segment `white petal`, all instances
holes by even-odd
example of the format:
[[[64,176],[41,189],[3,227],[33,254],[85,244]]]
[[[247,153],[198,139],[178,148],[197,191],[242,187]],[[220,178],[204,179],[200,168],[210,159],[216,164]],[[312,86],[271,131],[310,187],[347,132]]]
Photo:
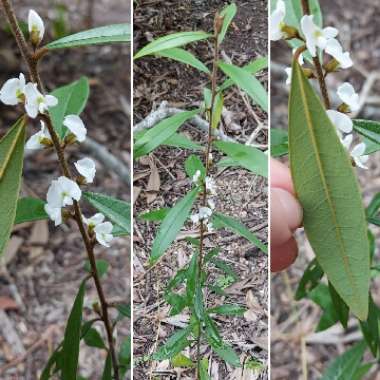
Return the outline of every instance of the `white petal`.
[[[289,67],[284,69],[286,70],[285,71],[287,75],[286,84],[286,85],[290,85],[291,83],[291,77],[292,69]]]
[[[350,83],[346,82],[344,83],[338,87],[337,93],[339,97],[342,101],[343,102],[349,106],[351,111],[356,112],[359,108],[359,96],[355,91],[353,87]]]
[[[339,42],[335,39],[329,39],[327,43],[325,51],[326,51],[326,53],[334,57],[336,61],[338,61],[341,67],[344,69],[352,66],[353,63],[348,52],[343,53],[343,49]]]
[[[34,118],[38,115],[39,109],[39,98],[43,97],[41,93],[38,91],[37,86],[36,84],[29,82],[31,83],[26,84],[24,93],[25,95],[26,100],[25,107],[27,113],[29,117]]]
[[[47,195],[47,201],[50,207],[53,208],[59,208],[63,206],[62,198],[61,193],[62,193],[62,189],[58,181],[57,180],[53,180],[48,190]]]
[[[313,15],[306,15],[301,18],[301,29],[305,37],[306,41],[306,45],[308,50],[313,57],[317,56],[316,55],[316,45],[317,41],[315,36],[315,32],[317,29],[316,25],[314,23],[313,19]]]
[[[363,155],[365,153],[366,147],[365,143],[361,142],[363,143],[360,143],[353,148],[351,152],[352,157],[359,157]]]
[[[77,201],[79,201],[81,197],[81,190],[77,183],[70,179],[64,176],[62,176],[58,178],[58,182],[61,187],[62,191],[62,194],[66,197],[64,203],[69,202],[65,204],[72,204],[66,199],[68,198],[72,198],[76,200]]]
[[[94,179],[96,171],[96,169],[95,164],[93,160],[89,158],[83,158],[74,164],[77,170],[85,179],[87,183],[92,183]]]
[[[198,214],[194,214],[190,216],[191,221],[195,224],[199,223],[199,216]]]
[[[366,163],[368,159],[368,156],[363,156],[359,157],[354,157],[354,160],[357,166],[363,169],[369,169],[367,168],[369,167],[365,166],[365,162]]]
[[[324,35],[327,39],[335,38],[338,34],[338,30],[336,28],[332,27],[327,27],[323,29],[323,33]]]
[[[58,104],[58,100],[55,96],[51,95],[47,95],[44,97],[44,101],[47,107],[53,107],[57,105]]]
[[[341,141],[344,147],[348,150],[353,140],[353,136],[354,135],[350,134],[341,139]]]
[[[326,110],[327,114],[333,125],[341,131],[345,133],[349,133],[352,131],[353,127],[353,123],[349,116],[343,113],[333,110]]]
[[[112,241],[113,237],[112,233],[113,227],[112,223],[108,222],[104,222],[99,224],[95,226],[94,230],[96,238],[99,243],[104,246],[109,247],[110,245],[109,243]]]
[[[42,19],[38,14],[38,13],[33,10],[30,10],[28,16],[28,27],[29,33],[32,33],[33,31],[38,33],[39,38],[40,42],[43,38],[44,33],[45,29],[44,24]]]
[[[44,145],[40,143],[43,136],[41,132],[38,132],[30,137],[26,143],[25,148],[29,150],[35,150],[44,148]]]
[[[87,132],[86,128],[83,122],[79,116],[75,115],[68,115],[64,118],[63,125],[65,126],[74,134],[79,142],[83,142],[85,140]]]
[[[61,224],[62,222],[62,213],[61,208],[56,208],[47,203],[48,204],[45,204],[44,208],[46,212],[49,216],[49,218],[55,222],[55,226],[57,226]]]
[[[96,214],[89,218],[82,217],[85,223],[86,224],[94,227],[99,224],[103,222],[105,218],[103,214],[101,213],[96,213]]]

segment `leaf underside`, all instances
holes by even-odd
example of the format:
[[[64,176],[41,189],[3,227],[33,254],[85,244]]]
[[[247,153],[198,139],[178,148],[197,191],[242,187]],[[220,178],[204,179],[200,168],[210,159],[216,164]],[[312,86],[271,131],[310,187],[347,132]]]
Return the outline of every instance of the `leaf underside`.
[[[291,171],[296,191],[304,210],[304,225],[306,233],[319,263],[336,290],[357,317],[362,320],[366,319],[368,310],[369,270],[369,251],[365,215],[357,181],[348,155],[339,140],[334,127],[331,123],[319,99],[301,69],[298,63],[294,61],[292,72],[292,83],[289,106],[289,150]]]

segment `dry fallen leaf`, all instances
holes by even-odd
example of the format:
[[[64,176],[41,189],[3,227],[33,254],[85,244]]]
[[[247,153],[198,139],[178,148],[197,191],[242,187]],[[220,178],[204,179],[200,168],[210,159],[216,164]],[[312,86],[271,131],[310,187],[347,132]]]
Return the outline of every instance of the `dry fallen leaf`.
[[[150,175],[146,190],[147,203],[149,204],[153,202],[156,198],[159,190],[160,188],[160,178],[158,170],[153,158],[150,158],[149,162],[150,170]]]

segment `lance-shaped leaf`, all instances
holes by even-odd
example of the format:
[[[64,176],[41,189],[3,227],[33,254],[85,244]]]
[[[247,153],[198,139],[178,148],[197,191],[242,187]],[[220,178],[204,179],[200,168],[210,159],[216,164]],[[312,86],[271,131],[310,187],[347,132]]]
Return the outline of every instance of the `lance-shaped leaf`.
[[[218,141],[213,144],[221,151],[229,156],[233,161],[232,165],[238,165],[243,167],[255,174],[261,175],[267,178],[268,174],[268,158],[266,154],[259,150],[253,147],[237,143],[224,141]]]
[[[141,137],[137,139],[134,145],[134,158],[136,159],[151,152],[151,151],[155,149],[162,144],[178,130],[180,126],[197,114],[200,110],[194,110],[192,111],[186,111],[179,113],[161,121],[155,126],[145,133]]]
[[[370,154],[380,150],[380,123],[376,121],[368,120],[355,119],[353,122],[353,126],[354,130],[364,137],[364,141],[366,144],[366,154]]]
[[[268,96],[267,92],[261,83],[252,75],[242,68],[231,64],[220,62],[219,66],[221,69],[235,84],[249,95],[255,103],[259,105],[264,111],[268,112]]]
[[[86,105],[89,95],[89,85],[87,77],[83,77],[78,80],[70,84],[55,89],[51,94],[58,99],[58,105],[49,109],[49,113],[55,130],[62,140],[67,132],[67,128],[63,126],[64,116],[73,114],[78,115],[82,112]]]
[[[198,59],[191,53],[181,48],[174,48],[170,49],[164,50],[156,54],[158,56],[169,58],[186,64],[208,74],[210,73],[210,70]]]
[[[71,380],[76,379],[78,367],[79,355],[79,347],[81,336],[82,316],[85,287],[85,281],[83,281],[80,286],[79,290],[76,297],[66,325],[62,350],[62,380]]]
[[[131,232],[131,210],[130,205],[128,202],[111,197],[106,195],[90,192],[84,192],[83,195],[88,202],[100,212],[102,213],[114,223],[129,233]]]
[[[218,40],[219,44],[223,41],[226,34],[229,26],[237,11],[237,7],[236,4],[232,3],[224,8],[220,13],[220,16],[223,17],[223,22],[221,30],[218,36]]]
[[[297,195],[303,207],[305,230],[318,261],[330,281],[338,293],[356,316],[362,320],[366,319],[368,311],[369,267],[369,250],[366,220],[358,185],[348,154],[340,142],[335,129],[327,116],[319,98],[314,91],[298,63],[293,61],[291,92],[289,106],[289,146],[291,171]]]
[[[36,198],[28,197],[18,199],[17,205],[16,216],[14,222],[15,226],[17,224],[34,221],[48,219],[48,216],[44,209],[45,203],[44,201]]]
[[[82,46],[98,44],[104,44],[129,42],[131,39],[131,28],[129,24],[126,23],[122,24],[117,24],[104,26],[84,31],[71,35],[62,38],[52,42],[46,45],[49,50],[58,49],[77,47]]]
[[[207,33],[200,31],[192,31],[188,32],[181,32],[168,35],[154,40],[140,50],[135,54],[134,59],[137,59],[147,55],[155,54],[168,49],[174,48],[185,45],[189,43],[209,38],[211,35]]]
[[[16,122],[8,132],[0,141],[0,215],[0,255],[2,254],[8,241],[14,222],[16,214],[17,204],[21,181],[24,153],[25,127],[25,118],[21,118]]]
[[[173,241],[189,216],[189,214],[198,194],[199,190],[198,188],[194,188],[183,198],[173,206],[167,214],[162,222],[158,232],[153,243],[150,260],[151,264],[155,263],[164,253]]]

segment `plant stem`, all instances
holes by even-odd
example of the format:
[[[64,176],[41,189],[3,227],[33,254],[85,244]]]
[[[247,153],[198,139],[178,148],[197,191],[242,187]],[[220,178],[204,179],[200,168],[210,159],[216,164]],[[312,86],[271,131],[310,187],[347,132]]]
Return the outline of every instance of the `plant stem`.
[[[325,80],[325,78],[320,60],[319,59],[317,54],[313,59],[313,63],[315,67],[320,88],[324,104],[326,109],[330,109],[331,105],[329,97]],[[310,9],[309,5],[308,0],[301,0],[304,15],[310,15]]]
[[[209,116],[209,122],[207,140],[207,146],[205,152],[205,178],[208,176],[210,167],[210,157],[212,142],[212,121],[214,104],[217,93],[217,76],[219,53],[219,48],[218,35],[219,31],[215,27],[214,34],[214,52],[211,79],[211,102]],[[206,226],[203,219],[200,223],[200,242],[197,273],[197,284],[199,284],[201,280],[203,268],[204,248],[204,235]],[[198,380],[200,379],[201,357],[200,349],[202,338],[202,330],[201,321],[199,321],[197,344],[197,373],[196,375]],[[206,184],[204,180],[203,185],[203,193],[201,203],[203,207],[207,207],[207,193]],[[219,17],[218,13],[215,20]]]
[[[77,224],[85,246],[91,267],[91,275],[94,281],[101,307],[101,318],[105,327],[113,368],[115,380],[120,380],[119,370],[113,337],[113,329],[108,312],[108,306],[96,267],[96,261],[94,251],[94,245],[83,222],[82,212],[78,202],[74,200],[73,204],[74,212],[74,218]],[[10,24],[12,30],[23,58],[27,64],[32,82],[37,83],[40,91],[44,92],[44,87],[38,71],[38,61],[31,52],[19,27],[16,16],[11,4],[10,0],[1,0],[5,13],[7,19]],[[50,116],[47,113],[40,116],[46,124],[52,139],[54,148],[56,152],[61,170],[64,176],[70,179],[73,179],[58,136],[53,126]]]

